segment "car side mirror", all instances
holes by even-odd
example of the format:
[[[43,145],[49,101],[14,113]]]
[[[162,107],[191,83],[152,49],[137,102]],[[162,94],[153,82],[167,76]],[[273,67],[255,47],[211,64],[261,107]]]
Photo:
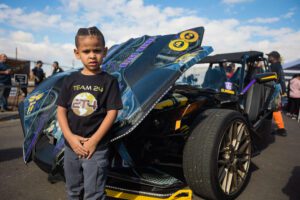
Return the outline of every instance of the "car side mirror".
[[[278,79],[277,74],[276,72],[266,72],[264,73],[256,74],[255,76],[255,80],[259,83],[264,83],[272,81],[276,81]]]

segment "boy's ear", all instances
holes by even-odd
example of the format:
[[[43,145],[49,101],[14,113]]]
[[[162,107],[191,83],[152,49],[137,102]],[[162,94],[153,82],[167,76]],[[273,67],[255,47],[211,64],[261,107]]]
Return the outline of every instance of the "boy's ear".
[[[77,59],[80,59],[80,57],[78,49],[74,49],[74,54]]]

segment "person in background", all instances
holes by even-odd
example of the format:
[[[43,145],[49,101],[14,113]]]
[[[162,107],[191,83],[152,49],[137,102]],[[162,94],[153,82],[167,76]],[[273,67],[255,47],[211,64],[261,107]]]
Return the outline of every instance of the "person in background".
[[[276,51],[273,51],[268,54],[267,53],[268,58],[268,62],[269,61],[271,65],[270,66],[272,72],[276,72],[278,77],[277,82],[278,83],[274,86],[280,90],[282,95],[285,95],[286,91],[286,88],[284,75],[281,63],[281,58],[280,54]],[[273,118],[278,128],[276,131],[277,134],[283,136],[287,136],[287,132],[284,124],[281,111],[275,111],[277,112],[273,112]]]
[[[64,70],[60,67],[58,62],[56,61],[54,61],[52,65],[53,69],[52,74],[52,76],[56,74],[57,73],[63,72]]]
[[[226,75],[227,79],[230,79],[233,75],[235,72],[235,63],[231,63],[225,68],[226,72]]]
[[[12,71],[9,66],[6,65],[7,57],[5,54],[0,54],[0,100],[1,112],[6,111],[8,111],[8,106],[7,108],[8,102],[8,98],[10,93],[11,87],[11,77]]]
[[[288,112],[289,112],[292,119],[297,119],[298,115],[299,115],[300,97],[300,74],[297,74],[291,81],[290,79],[289,90],[289,100],[290,104]]]
[[[287,90],[287,103],[285,108],[287,112],[286,111],[286,116],[291,117],[292,117],[291,112],[290,114],[291,106],[291,99],[289,95],[290,95],[290,84],[291,80],[295,78],[297,75],[298,74],[294,74],[290,80],[288,81]]]
[[[43,63],[40,59],[39,61],[37,61],[36,65],[32,70],[32,75],[34,79],[35,85],[36,86],[37,86],[44,80],[45,76],[45,74],[42,68]]]

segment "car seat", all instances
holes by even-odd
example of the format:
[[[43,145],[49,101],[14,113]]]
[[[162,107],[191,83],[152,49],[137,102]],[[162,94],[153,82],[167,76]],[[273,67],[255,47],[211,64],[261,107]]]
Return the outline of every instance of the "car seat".
[[[211,66],[210,66],[207,71],[205,75],[204,80],[202,84],[202,87],[205,88],[209,88],[219,90],[224,84],[224,83],[226,80],[227,79],[225,71],[220,67],[211,68],[213,67]]]
[[[249,89],[245,95],[245,111],[248,115],[249,120],[252,122],[256,120],[261,110],[264,106],[265,98],[264,93],[264,85],[258,83],[254,83]],[[251,76],[252,80],[254,78],[256,74],[260,73],[262,71],[258,68],[255,69],[248,72],[252,74],[247,74],[249,80],[247,81],[247,78],[245,78],[247,82],[246,82],[245,87],[247,83],[251,81],[250,78]]]

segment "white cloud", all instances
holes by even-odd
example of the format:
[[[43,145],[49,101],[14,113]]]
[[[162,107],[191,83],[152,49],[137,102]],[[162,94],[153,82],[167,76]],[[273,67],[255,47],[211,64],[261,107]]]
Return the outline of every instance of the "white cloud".
[[[10,8],[5,4],[0,4],[0,9],[5,9]]]
[[[248,2],[252,2],[254,0],[222,0],[222,3],[228,4],[233,5],[231,4],[236,4]]]
[[[39,11],[31,12],[28,13],[26,10],[19,8],[12,8],[4,4],[0,4],[0,23],[4,23],[9,24],[14,27],[29,30],[40,30],[46,28],[51,28],[59,26],[62,21],[61,16],[62,15],[53,14],[49,14],[49,15]]]
[[[249,23],[272,23],[277,22],[281,19],[277,17],[268,18],[264,18],[259,17],[252,19],[248,20]]]
[[[294,11],[289,11],[289,12],[283,15],[282,17],[286,19],[288,19],[292,17],[295,13]]]
[[[10,39],[16,42],[34,42],[34,38],[32,34],[30,33],[25,32],[21,31],[15,31],[17,32],[12,32],[10,37],[12,38]]]

